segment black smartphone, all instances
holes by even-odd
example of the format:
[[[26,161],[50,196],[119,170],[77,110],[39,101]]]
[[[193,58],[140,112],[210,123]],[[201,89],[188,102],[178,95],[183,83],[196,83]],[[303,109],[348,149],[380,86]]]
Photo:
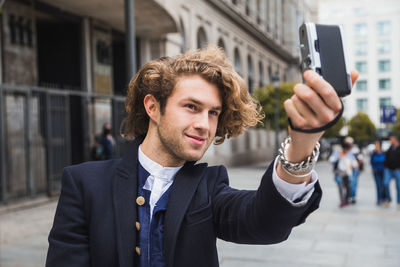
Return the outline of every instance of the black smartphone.
[[[345,51],[344,39],[342,27],[339,25],[329,25],[315,24],[310,22],[306,22],[301,25],[299,29],[301,60],[301,71],[303,72],[308,69],[313,70],[321,75],[326,81],[330,83],[340,97],[343,97],[351,93],[352,83]]]

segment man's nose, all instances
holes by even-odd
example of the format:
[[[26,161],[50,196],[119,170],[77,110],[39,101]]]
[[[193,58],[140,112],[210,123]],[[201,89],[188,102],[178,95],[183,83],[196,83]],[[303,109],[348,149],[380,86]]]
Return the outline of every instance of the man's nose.
[[[205,112],[198,113],[196,117],[196,120],[194,124],[194,128],[199,129],[205,130],[209,130],[209,118],[208,111],[203,111]]]

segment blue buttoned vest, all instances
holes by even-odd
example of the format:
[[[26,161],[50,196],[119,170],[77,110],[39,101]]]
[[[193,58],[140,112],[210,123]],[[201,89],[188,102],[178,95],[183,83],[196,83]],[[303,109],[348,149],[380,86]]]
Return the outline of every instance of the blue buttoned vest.
[[[150,222],[150,193],[152,192],[143,188],[147,179],[150,175],[138,162],[138,197],[144,197],[144,204],[140,205],[142,201],[138,201],[138,222],[136,226],[138,234],[136,251],[138,255],[137,260],[137,266],[144,267],[166,267],[163,246],[164,218],[172,186],[170,186],[166,192],[162,195],[154,208],[152,218]]]

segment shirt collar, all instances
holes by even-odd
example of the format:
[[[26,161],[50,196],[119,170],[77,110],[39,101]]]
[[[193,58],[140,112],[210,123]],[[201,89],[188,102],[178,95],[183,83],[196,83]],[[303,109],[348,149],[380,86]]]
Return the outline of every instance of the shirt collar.
[[[139,145],[138,152],[138,158],[139,162],[146,171],[152,175],[158,178],[169,181],[172,181],[175,175],[183,166],[184,165],[177,167],[164,167],[152,160],[144,154]]]

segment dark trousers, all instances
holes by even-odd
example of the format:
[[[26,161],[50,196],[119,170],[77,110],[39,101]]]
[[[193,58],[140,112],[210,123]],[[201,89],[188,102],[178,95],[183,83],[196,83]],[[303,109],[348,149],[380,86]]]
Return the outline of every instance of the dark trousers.
[[[350,197],[351,193],[350,183],[349,176],[345,175],[347,176],[344,176],[340,177],[340,183],[338,183],[339,192],[340,198],[341,203],[347,203]]]

